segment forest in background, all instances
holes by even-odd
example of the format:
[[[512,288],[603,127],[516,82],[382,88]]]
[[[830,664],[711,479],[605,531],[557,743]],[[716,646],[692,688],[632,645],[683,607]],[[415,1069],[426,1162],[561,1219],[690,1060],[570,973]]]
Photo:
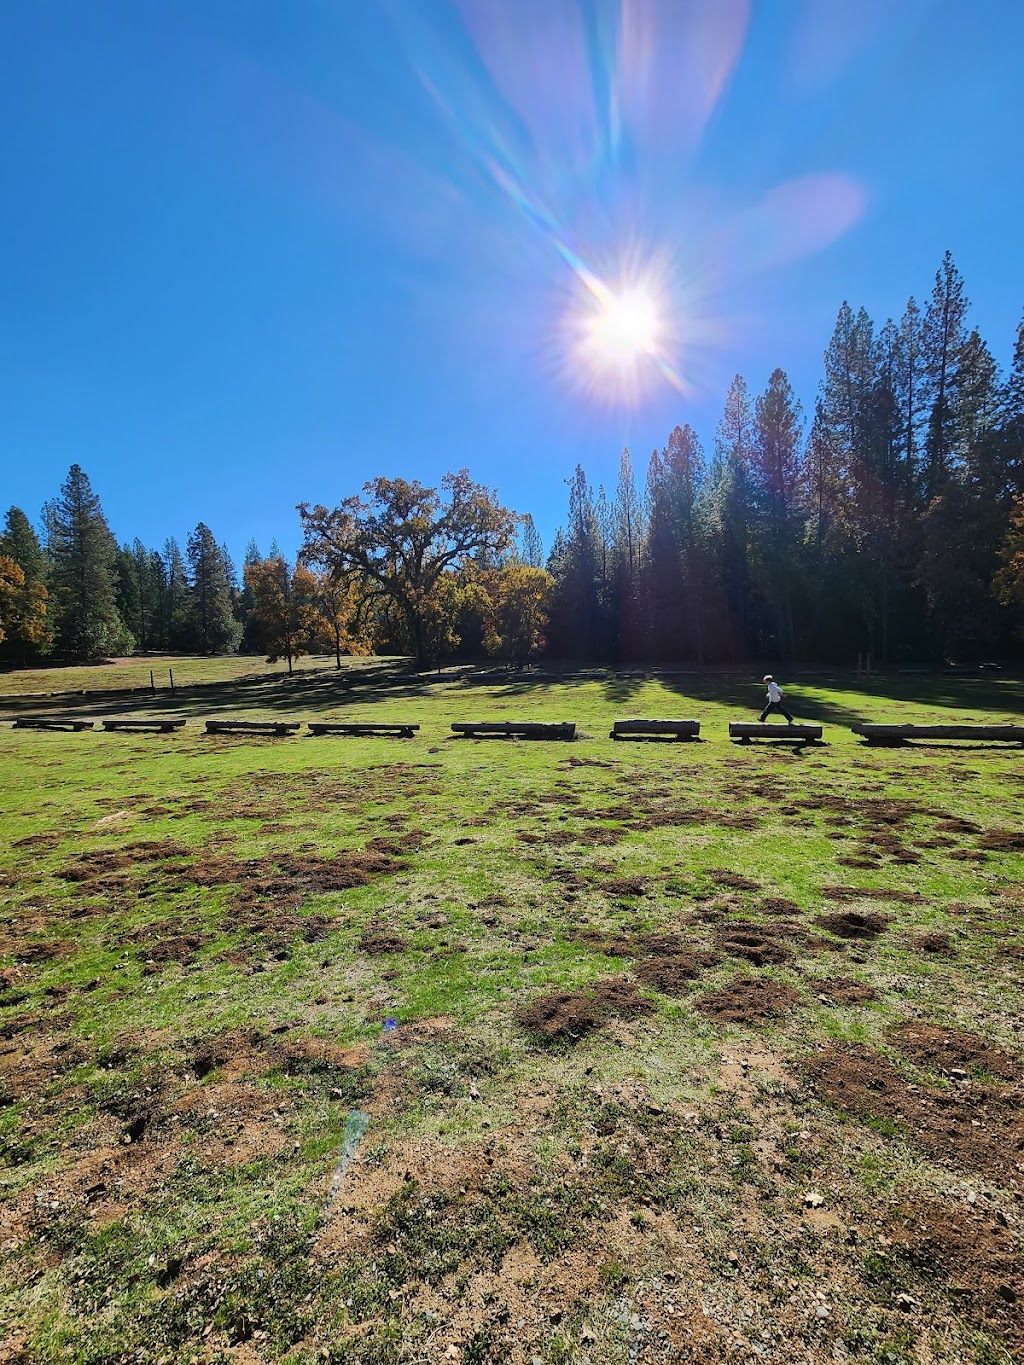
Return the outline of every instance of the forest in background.
[[[250,653],[291,660],[304,653],[406,653],[424,665],[455,654],[489,654],[518,663],[539,653],[600,661],[650,660],[737,663],[750,659],[845,661],[867,651],[881,663],[1019,655],[1024,617],[1024,320],[1017,330],[1010,369],[1004,374],[969,317],[963,280],[947,252],[923,308],[911,297],[901,318],[877,327],[863,309],[840,308],[813,412],[805,414],[783,370],[775,369],[760,395],[735,376],[709,454],[689,424],[675,427],[639,479],[626,449],[615,489],[593,488],[579,465],[568,481],[568,515],[546,554],[530,515],[512,512],[464,471],[446,476],[437,490],[401,479],[375,478],[337,507],[300,505],[304,547],[293,565],[273,543],[265,554],[250,542],[240,574],[224,546],[201,521],[182,547],[171,537],[158,549],[114,539],[86,473],[76,464],[35,525],[21,508],[10,507],[0,537],[0,659],[7,664],[88,660],[137,652]]]

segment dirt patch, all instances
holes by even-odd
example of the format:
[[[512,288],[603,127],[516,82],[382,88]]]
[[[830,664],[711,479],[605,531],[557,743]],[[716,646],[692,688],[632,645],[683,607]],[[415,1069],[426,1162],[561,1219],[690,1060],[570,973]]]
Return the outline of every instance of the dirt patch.
[[[190,856],[191,851],[188,847],[173,839],[141,841],[114,849],[100,849],[87,854],[82,860],[57,871],[56,875],[64,880],[77,883],[94,882],[138,864],[145,864]]]
[[[162,928],[157,928],[157,932],[152,941],[137,949],[137,955],[144,963],[143,971],[147,974],[151,974],[167,963],[175,962],[181,965],[187,965],[194,960],[199,950],[211,940],[212,935],[201,932],[174,934],[164,937],[159,936],[164,932]]]
[[[363,934],[358,943],[360,950],[369,955],[375,956],[406,951],[409,942],[397,934],[386,932],[368,932]]]
[[[935,827],[937,831],[947,834],[975,835],[981,832],[980,827],[971,821],[957,817],[939,820]]]
[[[630,827],[641,832],[665,827],[686,826],[721,826],[727,828],[749,830],[758,829],[760,822],[755,816],[729,812],[704,806],[688,808],[673,806],[656,806],[638,815]]]
[[[799,993],[787,985],[762,977],[737,977],[729,985],[698,997],[694,1003],[699,1011],[721,1022],[747,1024],[773,1019],[797,1007],[801,1000]]]
[[[1024,831],[1000,830],[987,830],[978,838],[978,848],[993,851],[1001,851],[1024,852]]]
[[[806,1064],[806,1072],[826,1099],[846,1113],[865,1122],[877,1132],[902,1136],[938,1164],[977,1171],[1008,1187],[1020,1186],[1024,1172],[1024,1121],[1018,1092],[969,1083],[946,1086],[909,1085],[906,1077],[891,1061],[861,1044],[836,1044],[829,1045]]]
[[[597,982],[591,992],[555,992],[539,997],[516,1012],[516,1021],[529,1033],[540,1040],[574,1042],[613,1018],[630,1018],[649,1013],[654,1009],[651,1002],[638,991],[635,982],[623,977],[609,977]]]
[[[708,870],[707,876],[719,886],[738,891],[757,891],[761,888],[758,882],[726,869],[714,868]]]
[[[19,838],[10,845],[14,849],[22,849],[31,848],[43,850],[55,847],[63,841],[65,835],[55,832],[43,832]]]
[[[877,937],[889,927],[890,920],[886,917],[874,912],[851,911],[834,912],[816,917],[815,924],[844,939],[854,939],[871,940]]]
[[[878,999],[877,992],[869,985],[848,977],[832,977],[823,979],[816,979],[809,983],[813,986],[819,996],[823,996],[837,1004],[850,1005],[866,1003]]]
[[[716,965],[720,959],[712,952],[693,951],[675,953],[669,956],[652,957],[639,962],[635,969],[636,976],[646,984],[667,995],[682,996],[688,993],[689,983],[699,977],[703,971]]]
[[[910,946],[917,951],[931,955],[951,957],[956,955],[956,951],[949,934],[941,931],[929,931],[915,936],[910,939]]]
[[[730,956],[744,959],[759,967],[770,964],[780,964],[792,959],[792,952],[781,939],[785,931],[778,926],[762,925],[754,923],[733,921],[721,924],[714,930],[714,942],[720,951]]]
[[[900,1050],[919,1066],[945,1074],[955,1069],[965,1072],[971,1070],[980,1070],[1006,1081],[1017,1082],[1024,1078],[1024,1069],[1020,1060],[992,1045],[974,1033],[954,1028],[945,1028],[919,1021],[908,1021],[893,1032],[893,1038]]]
[[[1020,1307],[1024,1300],[1024,1259],[1004,1221],[994,1221],[963,1208],[951,1209],[934,1201],[892,1211],[887,1228],[890,1258],[909,1265],[929,1281],[937,1281],[947,1293],[952,1294],[968,1318],[981,1323],[1012,1346],[1024,1349],[1024,1320]]]
[[[647,891],[649,883],[644,877],[623,877],[621,878],[614,878],[601,884],[601,890],[610,895],[636,897],[643,896]]]
[[[405,862],[373,848],[324,857],[303,853],[293,855],[273,854],[263,858],[244,861],[225,855],[214,855],[198,862],[180,875],[201,887],[233,887],[236,907],[249,907],[273,899],[278,906],[294,909],[309,896],[367,885],[375,876],[393,873],[407,866]]]
[[[759,904],[757,908],[762,914],[782,917],[800,914],[800,907],[793,901],[778,897],[766,897]]]

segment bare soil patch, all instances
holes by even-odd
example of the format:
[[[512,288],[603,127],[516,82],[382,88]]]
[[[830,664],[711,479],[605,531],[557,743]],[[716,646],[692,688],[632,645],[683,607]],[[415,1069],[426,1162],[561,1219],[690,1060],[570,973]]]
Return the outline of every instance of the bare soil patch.
[[[601,884],[601,890],[610,895],[636,897],[646,894],[649,884],[647,879],[642,877],[624,877],[611,879]]]
[[[866,1121],[877,1130],[884,1121],[938,1164],[979,1172],[1008,1187],[1020,1186],[1024,1172],[1024,1121],[1018,1092],[969,1083],[949,1086],[909,1085],[906,1077],[889,1060],[861,1044],[830,1044],[806,1064],[806,1072],[832,1104],[854,1117]]]
[[[981,834],[978,840],[978,848],[984,850],[1001,851],[1024,852],[1024,831],[1002,830],[988,830]]]
[[[682,996],[688,993],[689,983],[698,978],[703,971],[716,965],[719,959],[716,953],[697,951],[683,951],[667,956],[652,957],[639,962],[635,968],[635,975],[644,983],[667,995]]]
[[[761,913],[770,916],[778,916],[782,917],[800,914],[800,907],[791,900],[779,897],[764,897],[756,907]]]
[[[726,869],[713,868],[708,870],[707,876],[718,885],[732,890],[753,892],[760,889],[759,883],[742,875]]]
[[[930,931],[914,936],[910,940],[910,946],[915,950],[930,955],[951,957],[956,955],[956,950],[948,933],[941,931]]]
[[[408,946],[408,941],[400,936],[390,932],[367,932],[360,939],[358,943],[360,950],[372,956],[376,956],[394,953],[404,952]]]
[[[714,942],[720,951],[730,956],[744,959],[759,967],[765,965],[783,963],[792,960],[793,952],[782,940],[786,927],[747,922],[731,921],[719,925],[714,932]]]
[[[889,927],[890,919],[874,912],[849,911],[833,912],[816,917],[815,924],[842,938],[871,940],[877,937]]]
[[[893,1038],[900,1050],[919,1066],[945,1074],[954,1069],[965,1071],[974,1069],[981,1070],[1008,1082],[1018,1082],[1024,1079],[1024,1067],[1021,1060],[990,1044],[976,1034],[953,1027],[943,1027],[912,1019],[893,1031]]]
[[[694,1001],[695,1007],[703,1013],[721,1022],[746,1024],[761,1022],[779,1017],[797,1007],[801,1001],[799,993],[787,985],[762,977],[738,977],[723,988],[705,993]]]
[[[870,986],[854,979],[840,976],[814,980],[808,983],[814,987],[818,994],[826,997],[838,1004],[849,1005],[866,1003],[878,999],[877,992]]]
[[[609,977],[597,982],[591,992],[555,992],[541,996],[516,1011],[516,1020],[528,1033],[541,1040],[574,1042],[613,1018],[631,1018],[652,1012],[652,1003],[638,991],[635,982],[623,977]]]
[[[1003,1219],[992,1221],[980,1213],[963,1208],[951,1209],[935,1201],[926,1201],[909,1208],[894,1210],[889,1217],[890,1258],[908,1263],[928,1279],[937,1281],[946,1293],[952,1293],[970,1319],[983,1324],[1013,1347],[1024,1348],[1024,1318],[1020,1309],[1024,1299],[1024,1259]]]

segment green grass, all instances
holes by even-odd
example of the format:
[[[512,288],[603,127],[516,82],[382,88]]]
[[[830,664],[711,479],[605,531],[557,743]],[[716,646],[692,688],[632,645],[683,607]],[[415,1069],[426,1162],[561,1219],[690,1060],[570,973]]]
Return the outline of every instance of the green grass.
[[[174,700],[182,714],[340,716],[419,722],[418,739],[208,739],[197,725],[171,735],[0,731],[4,784],[0,884],[0,1190],[13,1232],[2,1241],[0,1332],[29,1361],[234,1359],[392,1361],[426,1359],[566,1360],[726,1359],[737,1331],[773,1359],[830,1358],[840,1341],[858,1359],[987,1359],[1021,1347],[1012,1312],[979,1290],[967,1305],[945,1288],[971,1272],[966,1243],[923,1289],[913,1262],[900,1263],[901,1284],[928,1308],[907,1318],[882,1273],[895,1203],[927,1202],[981,1218],[962,1198],[968,1185],[1006,1217],[1009,1278],[1019,1273],[1015,1171],[972,1168],[970,1155],[925,1150],[905,1122],[835,1102],[807,1073],[822,1054],[884,1057],[911,1085],[948,1083],[901,1053],[894,1030],[907,1019],[973,1032],[1019,1058],[1022,853],[983,836],[1024,830],[1019,751],[996,748],[866,749],[845,728],[855,720],[1008,719],[1024,710],[1024,686],[1012,679],[894,677],[859,692],[848,677],[804,679],[786,690],[795,713],[826,725],[827,747],[732,746],[725,727],[760,705],[761,685],[733,675],[620,678],[597,670],[553,683],[481,683],[409,675],[398,663],[374,660],[247,681],[229,673]],[[545,1047],[517,1023],[517,1011],[547,991],[592,993],[609,975],[634,980],[647,1009]],[[797,992],[776,1018],[725,1023],[698,1009],[704,996],[751,975]],[[690,951],[719,955],[670,996],[643,982],[641,935],[672,931]],[[454,719],[575,719],[574,744],[452,740]],[[700,717],[703,744],[611,743],[610,721],[622,715]],[[783,960],[760,967],[722,948],[731,924],[782,928]],[[888,924],[875,940],[843,940],[816,923],[825,912],[880,912]],[[316,878],[369,850],[385,861],[348,889],[326,890]],[[350,1113],[368,1114],[367,1137],[328,1201]],[[842,1006],[822,992],[838,976],[873,988],[875,1000]],[[900,893],[903,900],[835,899],[833,886]],[[925,931],[950,935],[948,956],[914,946]],[[968,1082],[995,1094],[1007,1083],[975,1066]],[[806,1190],[826,1192],[824,1214],[807,1212]],[[816,1291],[828,1294],[828,1318],[815,1315]],[[395,952],[363,947],[387,933]],[[794,904],[774,915],[766,897]]]

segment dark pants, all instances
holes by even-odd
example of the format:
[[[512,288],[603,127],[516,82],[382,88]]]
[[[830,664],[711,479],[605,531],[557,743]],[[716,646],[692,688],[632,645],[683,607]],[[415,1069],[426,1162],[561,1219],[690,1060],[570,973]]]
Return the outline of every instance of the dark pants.
[[[768,702],[765,707],[758,720],[763,723],[768,715],[773,711],[779,711],[786,719],[789,724],[794,724],[793,718],[781,702]]]

